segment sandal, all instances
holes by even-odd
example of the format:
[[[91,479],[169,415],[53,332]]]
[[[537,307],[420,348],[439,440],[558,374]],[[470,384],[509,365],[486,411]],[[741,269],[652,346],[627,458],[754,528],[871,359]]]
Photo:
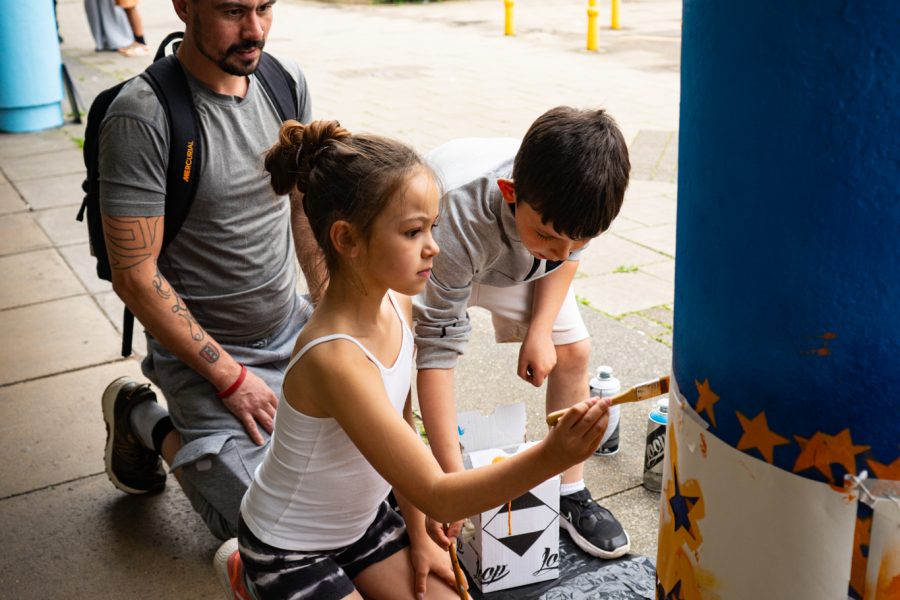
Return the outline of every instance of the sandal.
[[[146,45],[135,42],[129,46],[124,48],[119,48],[117,51],[121,54],[127,57],[136,57],[145,56],[149,54],[149,49]]]

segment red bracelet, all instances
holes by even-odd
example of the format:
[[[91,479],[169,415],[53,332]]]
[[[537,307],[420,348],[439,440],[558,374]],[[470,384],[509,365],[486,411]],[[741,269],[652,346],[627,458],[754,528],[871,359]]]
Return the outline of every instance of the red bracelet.
[[[217,392],[217,398],[223,399],[228,397],[235,393],[244,381],[246,377],[247,373],[247,368],[241,363],[241,371],[235,382],[225,390]]]

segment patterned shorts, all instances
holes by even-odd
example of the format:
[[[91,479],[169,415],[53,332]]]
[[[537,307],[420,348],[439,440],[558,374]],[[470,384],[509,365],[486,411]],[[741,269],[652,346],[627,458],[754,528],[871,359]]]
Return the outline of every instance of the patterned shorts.
[[[261,541],[251,532],[242,519],[239,522],[238,537],[240,553],[246,574],[252,583],[260,600],[279,598],[327,600],[340,600],[356,590],[352,580],[368,567],[388,558],[409,545],[409,539],[402,517],[384,501],[380,507],[374,520],[361,538],[349,546],[331,551],[319,552],[303,552],[289,551],[269,546]]]

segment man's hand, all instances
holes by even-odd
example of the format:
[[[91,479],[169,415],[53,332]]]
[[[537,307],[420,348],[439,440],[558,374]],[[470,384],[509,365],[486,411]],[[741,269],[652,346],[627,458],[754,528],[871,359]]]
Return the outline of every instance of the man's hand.
[[[265,441],[258,429],[257,422],[270,434],[272,433],[278,398],[264,381],[248,369],[245,380],[235,392],[223,400],[224,404],[240,421],[253,442],[260,446],[264,445]]]
[[[424,598],[427,591],[427,583],[428,575],[432,573],[449,584],[452,589],[456,589],[456,582],[449,554],[440,548],[428,538],[417,540],[411,537],[410,559],[414,574],[414,591],[417,598]]]
[[[534,333],[530,330],[523,342],[520,349],[517,370],[518,377],[539,388],[556,365],[557,359],[556,349],[550,336]]]

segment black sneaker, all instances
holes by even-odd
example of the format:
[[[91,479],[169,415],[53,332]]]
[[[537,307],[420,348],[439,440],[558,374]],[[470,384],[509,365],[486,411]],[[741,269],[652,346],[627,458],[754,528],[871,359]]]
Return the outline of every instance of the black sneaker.
[[[585,489],[573,494],[560,497],[560,526],[567,530],[576,545],[589,554],[604,559],[617,558],[627,553],[631,547],[628,535],[610,511],[600,506],[592,499],[589,491]]]
[[[143,446],[131,430],[130,415],[134,406],[143,401],[156,401],[156,397],[148,384],[141,384],[128,377],[119,377],[106,388],[102,397],[102,406],[107,434],[105,449],[105,462],[107,475],[112,483],[119,489],[130,494],[140,494],[160,491],[165,487],[166,477],[160,458],[156,452]]]
[[[617,423],[615,428],[609,438],[602,443],[594,452],[594,455],[604,457],[615,455],[619,450],[619,423]]]

